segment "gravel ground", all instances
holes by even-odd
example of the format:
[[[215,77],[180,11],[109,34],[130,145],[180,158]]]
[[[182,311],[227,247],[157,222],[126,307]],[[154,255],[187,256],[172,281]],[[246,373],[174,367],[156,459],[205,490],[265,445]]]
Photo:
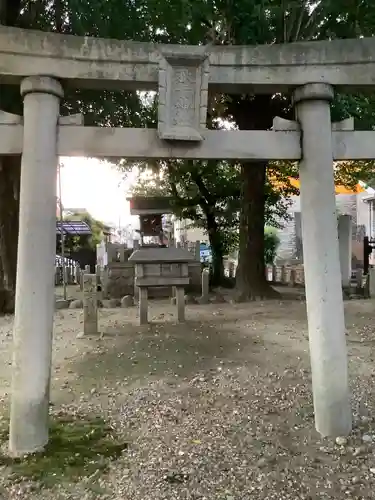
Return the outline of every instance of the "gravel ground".
[[[370,301],[351,301],[346,303],[346,313],[355,427],[351,436],[336,441],[320,438],[314,429],[305,309],[305,303],[295,300],[235,305],[227,304],[187,305],[187,324],[174,324],[174,308],[168,302],[154,302],[151,308],[152,325],[141,327],[137,325],[136,310],[101,310],[101,328],[106,334],[101,341],[96,338],[79,340],[75,337],[82,327],[82,312],[74,310],[58,311],[55,318],[54,362],[52,388],[53,412],[68,410],[104,416],[130,447],[105,471],[72,483],[68,478],[51,489],[43,490],[27,481],[13,484],[0,479],[0,497],[4,499],[51,499],[194,500],[321,499],[374,499],[375,477],[375,449],[374,330],[372,326],[375,305]],[[12,318],[0,318],[0,412],[7,413],[9,396]]]

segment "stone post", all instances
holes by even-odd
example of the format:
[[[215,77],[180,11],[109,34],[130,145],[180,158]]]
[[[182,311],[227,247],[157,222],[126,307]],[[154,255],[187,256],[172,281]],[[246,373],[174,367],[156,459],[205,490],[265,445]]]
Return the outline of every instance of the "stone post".
[[[9,451],[11,455],[18,456],[42,450],[48,442],[48,423],[53,323],[55,302],[54,285],[56,235],[56,180],[58,159],[57,154],[57,129],[60,103],[63,93],[60,83],[51,78],[34,76],[22,80],[21,93],[24,99],[24,123],[20,194],[19,236],[17,270],[16,298],[11,398]]]
[[[363,269],[357,269],[355,273],[356,285],[356,289],[357,293],[362,289],[363,285]]]
[[[75,280],[77,284],[80,284],[81,282],[81,270],[79,265],[76,265],[75,270]]]
[[[148,322],[148,291],[147,287],[138,287],[139,289],[139,315],[140,325],[147,324]]]
[[[208,302],[209,298],[209,269],[204,269],[202,270],[201,281],[202,294],[201,298],[203,302]]]
[[[312,83],[296,89],[294,96],[298,121],[301,128],[302,159],[300,163],[300,173],[303,244],[308,324],[315,419],[316,428],[322,436],[333,436],[348,435],[352,426],[352,420],[349,396],[343,300],[341,283],[333,166],[330,103],[334,95],[332,87],[322,83]]]
[[[82,270],[80,270],[79,278],[80,290],[83,291],[83,279],[84,271]]]
[[[373,299],[375,298],[375,267],[370,267],[369,270],[369,292],[369,296],[372,300]]]
[[[85,274],[90,274],[90,265],[86,265],[84,270]]]
[[[178,286],[179,287],[175,287],[176,291],[176,296],[177,314],[177,318],[178,322],[184,322],[185,320],[185,298],[184,287]]]
[[[351,265],[352,257],[352,220],[350,215],[340,215],[338,219],[338,231],[339,247],[340,265],[342,281],[342,287],[347,288],[350,286],[351,280],[351,275],[352,269]]]
[[[63,279],[63,284],[69,285],[70,283],[70,267],[68,266],[66,266],[63,271],[64,274]]]
[[[285,284],[286,282],[286,267],[285,265],[281,265],[280,276],[280,282],[281,284]]]
[[[229,278],[234,278],[235,276],[235,265],[233,261],[228,261],[228,274]]]
[[[86,272],[83,276],[83,315],[84,335],[94,335],[98,333],[98,308],[97,285],[97,278],[96,274],[86,274]]]
[[[291,287],[294,287],[296,282],[296,270],[293,268],[291,268],[290,271],[289,281],[288,285]]]
[[[101,279],[102,271],[100,265],[96,265],[95,267],[95,271],[97,283],[98,286],[101,286]]]

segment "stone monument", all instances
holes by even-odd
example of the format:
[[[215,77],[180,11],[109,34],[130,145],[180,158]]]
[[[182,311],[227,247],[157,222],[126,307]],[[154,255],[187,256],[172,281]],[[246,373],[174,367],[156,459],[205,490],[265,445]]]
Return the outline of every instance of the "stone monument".
[[[152,287],[174,287],[176,291],[177,317],[179,321],[185,321],[185,296],[184,289],[189,283],[188,263],[194,260],[194,256],[188,250],[171,247],[169,248],[141,248],[137,250],[130,256],[129,261],[135,262],[135,285],[140,289],[139,298],[139,316],[141,325],[148,323],[148,289]]]

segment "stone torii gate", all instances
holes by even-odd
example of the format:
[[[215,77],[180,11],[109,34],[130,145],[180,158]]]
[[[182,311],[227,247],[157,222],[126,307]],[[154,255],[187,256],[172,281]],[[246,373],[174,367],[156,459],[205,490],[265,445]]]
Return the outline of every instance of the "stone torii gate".
[[[55,208],[56,171],[59,156],[76,156],[144,158],[165,158],[265,160],[300,160],[300,172],[306,291],[316,428],[324,436],[344,435],[350,432],[352,423],[349,399],[343,301],[342,297],[332,160],[375,159],[375,132],[353,132],[350,120],[331,125],[330,104],[335,88],[355,91],[375,88],[375,38],[366,39],[249,47],[225,46],[169,46],[61,35],[0,27],[0,77],[2,83],[19,84],[24,101],[23,118],[3,113],[0,117],[0,155],[22,154],[19,237],[9,449],[11,454],[20,455],[43,449],[48,440],[48,413],[54,303]],[[83,127],[79,116],[59,118],[59,106],[64,86],[116,89],[159,90],[159,116],[158,129]],[[292,92],[296,111],[296,123],[276,118],[273,131],[213,131],[205,129],[208,90],[213,92],[246,93]]]

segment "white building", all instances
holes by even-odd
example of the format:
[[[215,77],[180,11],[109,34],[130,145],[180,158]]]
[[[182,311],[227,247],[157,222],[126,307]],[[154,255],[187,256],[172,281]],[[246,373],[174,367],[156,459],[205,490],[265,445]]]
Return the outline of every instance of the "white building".
[[[353,268],[359,265],[363,262],[363,239],[365,235],[371,237],[375,237],[374,213],[375,204],[374,202],[375,198],[373,194],[369,194],[369,189],[367,191],[355,194],[337,194],[336,197],[337,214],[350,215],[352,219],[352,254]],[[302,250],[301,217],[300,196],[292,196],[293,202],[289,210],[290,221],[285,222],[283,229],[279,230],[278,235],[280,239],[280,244],[277,251],[277,259],[287,261],[296,259],[300,261],[303,261]]]
[[[199,241],[203,243],[208,243],[209,239],[207,234],[202,228],[198,228],[192,227],[193,221],[188,219],[178,219],[174,218],[173,222],[174,226],[174,238],[176,242],[184,242],[188,241],[192,242]]]

